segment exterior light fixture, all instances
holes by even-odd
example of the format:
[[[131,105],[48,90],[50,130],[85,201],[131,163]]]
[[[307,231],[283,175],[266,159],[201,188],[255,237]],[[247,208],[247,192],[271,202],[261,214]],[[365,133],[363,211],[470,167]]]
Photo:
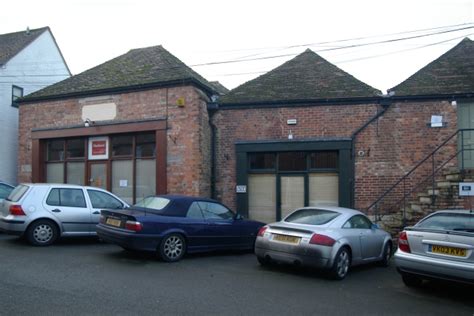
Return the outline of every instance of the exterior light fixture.
[[[88,118],[86,118],[84,122],[84,126],[87,127],[88,127],[94,124],[95,123]]]

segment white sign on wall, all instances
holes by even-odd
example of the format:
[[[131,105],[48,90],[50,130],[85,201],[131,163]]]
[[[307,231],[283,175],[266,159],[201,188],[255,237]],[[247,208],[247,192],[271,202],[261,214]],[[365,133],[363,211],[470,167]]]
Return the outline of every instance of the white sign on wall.
[[[460,182],[459,185],[459,196],[474,196],[474,182]]]
[[[245,185],[237,185],[236,188],[236,193],[246,193],[247,191],[247,186]]]
[[[109,144],[108,137],[104,136],[105,137],[90,137],[88,141],[88,159],[91,160],[95,160],[108,159],[109,155],[108,154]]]

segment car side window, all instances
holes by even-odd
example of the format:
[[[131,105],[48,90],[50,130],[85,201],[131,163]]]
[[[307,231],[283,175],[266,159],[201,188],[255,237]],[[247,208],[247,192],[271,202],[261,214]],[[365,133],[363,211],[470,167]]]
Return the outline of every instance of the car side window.
[[[356,215],[352,217],[343,225],[343,228],[364,229],[370,229],[372,225],[372,224],[369,219],[362,215]]]
[[[189,208],[186,217],[188,218],[203,219],[204,217],[200,207],[198,204],[198,202],[193,202]]]
[[[81,189],[65,189],[54,188],[50,192],[46,201],[48,205],[56,206],[75,207],[85,208],[86,204],[83,192]]]
[[[208,219],[229,219],[233,218],[234,214],[228,209],[224,206],[223,205],[211,202],[198,202],[199,206],[200,206],[205,218]]]
[[[92,205],[93,208],[102,208],[115,209],[119,209],[123,208],[124,204],[111,195],[101,191],[93,190],[88,189],[87,191],[89,195]]]

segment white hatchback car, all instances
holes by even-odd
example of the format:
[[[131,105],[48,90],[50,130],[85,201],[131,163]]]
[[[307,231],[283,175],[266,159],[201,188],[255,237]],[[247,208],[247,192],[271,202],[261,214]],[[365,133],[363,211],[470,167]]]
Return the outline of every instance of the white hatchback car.
[[[53,184],[45,183],[41,184],[19,184],[0,205],[0,230],[8,234],[23,236],[34,246],[46,246],[52,244],[61,236],[89,236],[96,235],[95,227],[99,221],[101,209],[122,209],[130,206],[127,203],[111,193],[100,188],[65,184]]]

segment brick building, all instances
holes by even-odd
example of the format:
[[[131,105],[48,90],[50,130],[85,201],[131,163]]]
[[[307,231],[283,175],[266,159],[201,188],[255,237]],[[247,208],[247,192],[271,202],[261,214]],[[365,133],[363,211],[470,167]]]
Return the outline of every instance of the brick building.
[[[160,46],[135,50],[78,75],[28,96],[20,102],[20,132],[19,175],[20,181],[70,182],[104,187],[132,202],[147,194],[160,193],[175,193],[215,197],[246,216],[268,222],[279,219],[292,209],[306,205],[329,204],[366,209],[389,188],[460,128],[469,128],[470,119],[474,89],[474,49],[472,40],[466,39],[451,50],[419,71],[385,95],[308,50],[273,70],[230,91],[216,101],[215,96],[226,92],[223,87],[207,81]],[[459,137],[455,135],[436,154],[436,167],[471,166],[468,153],[459,160]],[[422,165],[403,183],[410,189],[430,172],[430,167]],[[384,201],[395,202],[407,189],[396,188]],[[466,133],[461,148],[468,146],[470,134]]]
[[[217,131],[216,140],[217,151],[216,176],[217,197],[245,214],[268,222],[283,217],[289,210],[302,206],[323,203],[366,209],[383,193],[461,127],[469,127],[457,123],[467,119],[461,111],[473,107],[474,77],[473,41],[465,39],[454,48],[391,90],[390,94],[385,96],[310,51],[306,51],[292,60],[269,72],[236,88],[220,99],[212,119]],[[457,138],[455,137],[436,153],[436,167],[457,166]],[[410,192],[418,183],[430,173],[431,159],[430,164],[420,166],[405,182],[404,192]],[[404,191],[398,186],[382,202],[398,203]],[[431,124],[432,118],[442,118],[441,126]]]
[[[136,49],[96,67],[30,95],[22,100],[20,110],[19,180],[25,182],[52,182],[85,184],[106,188],[132,203],[142,197],[150,194],[171,192],[206,196],[210,195],[210,131],[207,108],[210,96],[218,94],[219,87],[210,83],[160,46],[141,49]]]

